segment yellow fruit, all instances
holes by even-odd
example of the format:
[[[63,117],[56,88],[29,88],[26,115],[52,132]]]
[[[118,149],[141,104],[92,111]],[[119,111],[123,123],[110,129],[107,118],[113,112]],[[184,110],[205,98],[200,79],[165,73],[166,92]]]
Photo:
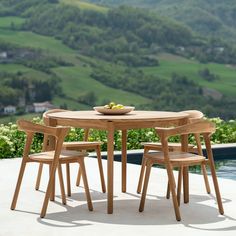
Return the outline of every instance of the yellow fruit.
[[[112,110],[112,107],[116,105],[114,102],[110,102],[109,105],[109,106]]]
[[[120,104],[115,105],[120,109],[123,109],[124,107],[124,105]]]
[[[115,102],[111,102],[108,104],[104,105],[104,108],[107,109],[124,109],[124,105],[120,104],[116,104]]]

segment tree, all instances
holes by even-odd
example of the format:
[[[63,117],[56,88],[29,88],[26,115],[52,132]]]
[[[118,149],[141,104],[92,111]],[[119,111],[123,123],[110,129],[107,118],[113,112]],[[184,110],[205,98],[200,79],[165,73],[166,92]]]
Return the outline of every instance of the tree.
[[[78,98],[78,102],[83,103],[87,105],[94,106],[96,104],[97,98],[94,92],[92,91],[90,91],[83,95]]]

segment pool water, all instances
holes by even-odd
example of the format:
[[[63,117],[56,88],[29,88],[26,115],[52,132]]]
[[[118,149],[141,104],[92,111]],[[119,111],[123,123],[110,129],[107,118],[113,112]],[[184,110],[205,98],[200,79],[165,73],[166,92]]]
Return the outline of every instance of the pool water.
[[[216,160],[215,162],[216,166],[217,176],[220,177],[229,179],[236,180],[236,160],[230,159],[228,160]]]
[[[214,153],[215,165],[218,178],[219,177],[234,180],[236,181],[236,167],[235,150],[233,150],[230,154],[229,149],[226,153],[225,149],[222,149],[221,153],[218,149],[218,151]],[[132,152],[128,153],[128,157],[127,159],[128,163],[137,164],[137,165],[141,165],[142,158],[143,152],[139,150],[133,150]],[[201,170],[200,166],[193,166],[195,167],[190,167],[190,172],[194,173],[201,174]],[[114,156],[115,161],[121,161],[121,157],[120,152]],[[104,153],[102,157],[106,159],[106,153]],[[210,171],[208,166],[207,171],[210,176]],[[163,168],[163,166],[160,166],[156,165],[160,168]]]
[[[232,159],[228,159],[224,160],[215,160],[215,166],[217,174],[218,177],[223,178],[234,180],[236,181],[236,160]],[[198,164],[197,166],[190,166],[189,168],[190,173],[201,174],[201,168]],[[208,175],[212,175],[211,174],[209,166],[206,166]],[[165,168],[165,167],[158,165],[153,165],[156,167],[161,168]],[[174,168],[177,170],[178,170],[178,168]]]
[[[234,180],[236,180],[236,160],[234,159],[225,159],[221,160],[215,160],[215,166],[217,174],[218,177],[223,178]],[[201,174],[201,170],[200,166],[191,166],[189,169],[191,173]],[[207,171],[208,175],[211,175],[209,166],[207,166]]]

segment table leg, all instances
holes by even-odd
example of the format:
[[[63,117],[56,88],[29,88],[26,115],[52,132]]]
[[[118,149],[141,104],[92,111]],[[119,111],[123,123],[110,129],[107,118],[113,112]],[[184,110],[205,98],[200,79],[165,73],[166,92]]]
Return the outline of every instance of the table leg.
[[[48,143],[46,151],[48,151],[55,150],[56,142],[56,141],[55,137],[50,135],[48,138]],[[51,118],[49,118],[48,125],[54,127],[58,126],[57,125],[57,121]]]
[[[184,203],[188,203],[189,201],[189,169],[188,167],[184,167],[183,170],[183,189],[184,199]],[[181,138],[182,151],[184,152],[188,152],[188,135],[182,135]],[[182,120],[180,125],[183,125],[188,123],[188,118],[187,120],[186,118]]]
[[[126,168],[127,166],[127,130],[122,130],[122,158],[121,156],[122,164],[122,192],[126,192],[126,188],[127,174]]]
[[[183,182],[184,198],[184,203],[188,203],[189,201],[189,169],[188,167],[184,167],[183,170]]]
[[[114,152],[114,127],[112,122],[108,122],[108,132],[107,137],[108,141],[107,146],[107,199],[108,203],[107,208],[107,213],[112,215],[113,211],[113,172]]]
[[[188,203],[189,201],[189,169],[188,167],[184,167],[183,170],[183,187],[184,199],[184,203]],[[188,135],[182,135],[181,139],[182,147],[184,152],[187,152],[188,148]]]

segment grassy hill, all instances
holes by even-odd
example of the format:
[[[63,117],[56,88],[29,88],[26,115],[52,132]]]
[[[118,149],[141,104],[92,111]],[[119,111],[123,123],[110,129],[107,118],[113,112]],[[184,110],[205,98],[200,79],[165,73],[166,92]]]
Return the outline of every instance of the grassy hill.
[[[53,69],[62,80],[62,85],[66,95],[74,100],[78,97],[78,94],[82,94],[88,91],[95,91],[100,104],[104,100],[111,100],[123,102],[125,103],[128,99],[131,104],[144,104],[148,102],[148,99],[134,94],[110,88],[94,80],[90,77],[91,69],[88,67],[83,67],[80,61],[77,57],[76,51],[66,46],[59,40],[52,38],[54,37],[43,36],[32,32],[11,30],[11,23],[20,25],[24,22],[24,18],[14,17],[0,17],[0,39],[9,42],[22,46],[28,46],[45,50],[47,53],[61,57],[76,65],[72,67],[60,68]],[[156,67],[142,67],[144,72],[149,75],[157,75],[163,79],[170,79],[172,73],[175,72],[182,75],[185,75],[206,87],[215,89],[224,94],[235,96],[235,85],[236,87],[235,75],[236,69],[230,66],[212,63],[208,64],[202,64],[196,61],[183,58],[169,54],[162,54],[159,58],[160,62],[160,66]],[[32,77],[46,79],[47,75],[21,65],[7,64],[9,65],[0,65],[0,71],[9,71],[14,72],[21,71]],[[198,71],[206,67],[215,73],[220,76],[220,81],[210,82],[205,81],[198,76]],[[74,102],[72,108],[77,108]],[[58,101],[57,97],[54,101]],[[59,102],[63,102],[62,98]]]
[[[89,3],[84,1],[76,0],[60,0],[60,3],[66,4],[78,7],[81,9],[92,10],[102,12],[107,12],[109,8],[101,6],[94,4]]]
[[[151,0],[87,0],[90,2],[111,6],[125,5],[129,5],[137,7],[148,8],[156,12],[161,15],[172,18],[185,24],[189,26],[193,30],[198,33],[204,36],[207,35],[215,37],[221,37],[222,39],[235,42],[236,40],[236,1],[232,0],[226,0],[224,1],[218,0],[155,0],[156,1]]]
[[[87,64],[87,68],[82,66],[84,64],[77,56],[77,52],[64,45],[60,40],[55,39],[52,37],[44,36],[26,31],[11,30],[11,22],[23,23],[25,19],[16,17],[0,17],[0,40],[13,43],[20,46],[27,46],[45,51],[48,54],[63,58],[65,60],[74,64],[72,67],[59,67],[52,70],[61,78],[61,85],[66,96],[66,98],[55,97],[53,101],[56,105],[62,105],[67,104],[70,109],[86,109],[90,108],[89,106],[76,102],[78,97],[90,91],[94,91],[97,98],[96,104],[101,104],[105,101],[109,100],[127,104],[127,100],[131,104],[138,106],[149,102],[149,99],[143,97],[135,94],[106,86],[90,77],[91,70]],[[23,72],[29,79],[47,79],[48,75],[40,71],[36,71],[30,68],[16,64],[0,64],[0,72],[11,72],[15,73],[19,71]]]
[[[20,17],[17,17],[11,16],[9,17],[2,17],[0,23],[0,28],[4,28],[9,29],[9,28],[18,27],[22,25],[25,21],[25,19]]]
[[[59,78],[62,94],[53,96],[52,101],[57,106],[66,106],[71,109],[91,109],[91,105],[81,102],[81,97],[93,93],[96,105],[101,105],[108,101],[113,101],[142,108],[149,104],[154,104],[157,99],[169,99],[171,95],[180,96],[172,89],[164,88],[166,93],[161,98],[156,94],[146,92],[147,83],[152,82],[150,87],[170,85],[166,81],[172,82],[172,74],[175,73],[188,79],[194,81],[193,86],[210,89],[235,100],[236,96],[236,68],[232,65],[228,65],[213,63],[200,63],[194,56],[186,58],[169,53],[184,43],[186,43],[185,50],[193,44],[199,42],[191,32],[181,25],[148,15],[144,12],[129,8],[122,8],[112,11],[105,7],[77,0],[62,0],[51,5],[58,7],[43,11],[41,15],[36,15],[38,9],[33,6],[17,14],[23,17],[11,16],[0,16],[0,43],[5,42],[24,47],[36,49],[48,56],[62,59],[68,65],[50,67],[49,72],[14,62],[0,65],[0,72],[20,73],[29,80],[47,81],[54,75]],[[140,6],[161,6],[159,10],[165,10],[167,2],[171,5],[173,1],[145,1],[139,0]],[[200,72],[206,69],[217,79],[210,81],[203,77]],[[184,93],[180,95],[185,98],[186,107],[192,110]],[[201,104],[208,104],[209,99],[204,97]],[[149,41],[151,36],[155,36],[157,41]],[[150,63],[153,65],[139,66],[143,63]],[[214,102],[208,110],[215,109]],[[53,9],[59,9],[63,17],[57,12]],[[186,7],[191,3],[181,2]],[[68,11],[63,11],[65,6],[69,6]],[[39,9],[45,9],[43,3]],[[129,89],[124,85],[129,82]],[[109,74],[109,78],[101,78]],[[140,89],[132,90],[132,86]],[[115,79],[120,85],[114,84]],[[97,71],[100,77],[96,79]],[[31,0],[40,4],[38,0]],[[199,92],[196,96],[203,96]],[[163,103],[163,110],[167,104]],[[52,17],[53,10],[56,15]],[[108,21],[110,16],[113,21]],[[223,112],[221,107],[218,112]],[[181,37],[186,40],[182,42]],[[182,79],[183,87],[185,82]],[[137,24],[137,28],[132,27]],[[167,108],[172,109],[171,105]]]
[[[172,73],[176,73],[180,75],[186,76],[190,79],[196,82],[202,86],[208,88],[214,89],[218,91],[223,94],[232,96],[236,98],[236,67],[228,65],[219,64],[213,63],[200,63],[195,60],[191,60],[181,57],[169,54],[162,54],[159,56],[160,66],[156,67],[144,67],[142,68],[145,73],[149,75],[157,74],[160,78],[170,80]],[[203,70],[203,69],[207,68],[216,75],[219,76],[219,79],[213,82],[206,81],[199,75],[199,71]]]

